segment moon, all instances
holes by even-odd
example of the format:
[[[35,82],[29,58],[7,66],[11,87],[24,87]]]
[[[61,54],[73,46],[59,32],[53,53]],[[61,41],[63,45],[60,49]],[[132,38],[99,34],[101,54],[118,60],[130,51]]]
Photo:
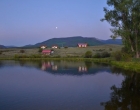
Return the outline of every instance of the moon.
[[[58,28],[57,26],[56,29]]]

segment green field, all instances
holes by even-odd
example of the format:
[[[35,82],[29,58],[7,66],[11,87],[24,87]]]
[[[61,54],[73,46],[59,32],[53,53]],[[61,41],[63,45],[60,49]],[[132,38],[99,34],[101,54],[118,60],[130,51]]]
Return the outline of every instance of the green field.
[[[94,54],[93,55],[96,53],[98,53],[106,51],[110,53],[120,50],[121,50],[122,46],[123,45],[102,45],[98,46],[89,46],[86,48],[73,47],[63,48],[54,49],[53,48],[54,52],[51,56],[59,56],[63,57],[68,56],[84,56],[84,55],[86,51],[90,51]],[[14,48],[16,49],[0,49],[0,58],[11,58],[15,56],[16,55],[24,55],[28,56],[32,55],[36,55],[40,54],[40,55],[42,54],[38,52],[39,48],[27,49],[22,49],[16,48],[18,49]],[[24,50],[23,54],[22,52],[21,54],[21,50]],[[50,49],[52,48],[48,48],[46,49]]]

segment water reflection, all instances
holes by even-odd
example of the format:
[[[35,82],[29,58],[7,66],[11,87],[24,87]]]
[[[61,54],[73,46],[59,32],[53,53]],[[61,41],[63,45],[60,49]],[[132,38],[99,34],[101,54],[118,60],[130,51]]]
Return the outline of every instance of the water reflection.
[[[102,109],[109,110],[140,110],[140,75],[138,74],[112,67],[108,65],[90,62],[78,62],[56,61],[34,61],[30,62],[26,61],[0,61],[0,100],[0,110],[5,110],[14,109],[12,110],[24,109],[28,110],[33,109],[55,110],[59,109],[64,110],[68,109],[73,110],[73,109],[80,110],[104,110]]]
[[[51,61],[43,61],[42,63],[41,70],[48,72],[52,74],[62,74],[69,75],[67,74],[72,75],[76,75],[91,74],[95,74],[101,72],[106,71],[110,72],[110,68],[107,64],[106,66],[102,65],[95,64],[92,62],[69,62],[63,61],[59,62]]]
[[[81,72],[87,72],[87,67],[79,66],[78,71]]]
[[[110,100],[105,102],[102,102],[101,105],[104,106],[105,110],[140,110],[140,74],[132,72],[121,70],[123,69],[113,68],[112,69],[113,74],[122,74],[124,75],[124,79],[121,84],[121,87],[117,87],[116,85],[112,85],[110,88],[110,89],[112,92],[110,94]]]

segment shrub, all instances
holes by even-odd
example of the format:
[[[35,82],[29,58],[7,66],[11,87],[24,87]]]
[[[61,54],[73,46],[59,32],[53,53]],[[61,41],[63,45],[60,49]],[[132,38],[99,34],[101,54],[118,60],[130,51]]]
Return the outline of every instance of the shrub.
[[[33,54],[29,57],[32,58],[41,58],[41,55],[37,54]]]
[[[109,51],[112,51],[112,48],[109,48]]]
[[[61,56],[59,55],[55,56],[52,57],[54,58],[61,58]]]
[[[111,56],[110,53],[106,52],[102,52],[101,55],[102,58],[110,57]]]
[[[121,61],[122,57],[122,52],[120,51],[115,51],[117,52],[112,53],[112,57],[117,61]]]
[[[92,52],[91,51],[87,51],[85,54],[85,58],[91,58],[92,56]]]
[[[126,53],[119,51],[115,52],[112,54],[112,56],[116,61],[130,61],[132,59],[131,54]]]
[[[25,50],[21,49],[23,50],[20,50],[20,53],[25,53]]]
[[[43,49],[41,48],[39,48],[38,52],[41,53]]]
[[[0,56],[2,53],[2,51],[0,51]]]
[[[93,58],[101,58],[101,54],[99,53],[95,53],[93,56]]]
[[[51,51],[54,51],[54,49],[51,49]]]
[[[25,55],[21,55],[15,54],[14,58],[18,59],[19,58],[27,58],[29,57]]]

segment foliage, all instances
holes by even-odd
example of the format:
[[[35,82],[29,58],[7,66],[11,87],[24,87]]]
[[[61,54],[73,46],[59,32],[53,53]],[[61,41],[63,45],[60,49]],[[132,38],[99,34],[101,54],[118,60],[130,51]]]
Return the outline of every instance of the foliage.
[[[67,46],[63,47],[66,49],[69,47]]]
[[[101,54],[99,53],[95,53],[93,56],[93,58],[101,58]]]
[[[112,48],[109,48],[109,51],[112,51]]]
[[[87,51],[85,54],[85,58],[91,58],[92,56],[92,52],[91,51]]]
[[[103,21],[105,20],[110,23],[112,27],[115,27],[112,29],[111,30],[113,34],[111,37],[115,39],[115,38],[120,37],[121,37],[124,45],[128,50],[135,53],[135,57],[138,58],[140,57],[140,36],[140,21],[139,23],[140,16],[139,11],[140,13],[140,0],[107,0],[107,5],[111,7],[110,9],[108,8],[104,8],[105,15],[103,19],[101,20]]]
[[[101,55],[102,58],[110,57],[111,56],[110,53],[106,52],[102,52]]]
[[[2,51],[0,51],[0,56],[2,53]]]
[[[23,50],[20,50],[20,53],[25,53],[25,50],[21,49]]]
[[[105,51],[106,52],[97,53],[93,55],[93,58],[106,58],[111,56],[110,53],[109,53]]]
[[[52,57],[54,58],[61,58],[61,56],[59,55],[55,56]]]
[[[38,52],[41,53],[43,49],[41,48],[39,48]]]
[[[112,85],[110,89],[111,91],[110,96],[110,100],[105,102],[102,102],[101,105],[104,106],[104,110],[135,110],[140,108],[140,97],[139,93],[140,89],[140,74],[134,73],[136,72],[131,72],[131,74],[128,73],[130,72],[125,72],[123,71],[124,76],[125,76],[123,80],[122,81],[120,86]],[[118,71],[115,70],[116,73],[114,74],[118,74]],[[122,71],[119,72],[122,74]]]
[[[131,61],[132,59],[132,58],[131,54],[126,53],[119,51],[115,51],[117,52],[112,53],[112,57],[117,61]]]

